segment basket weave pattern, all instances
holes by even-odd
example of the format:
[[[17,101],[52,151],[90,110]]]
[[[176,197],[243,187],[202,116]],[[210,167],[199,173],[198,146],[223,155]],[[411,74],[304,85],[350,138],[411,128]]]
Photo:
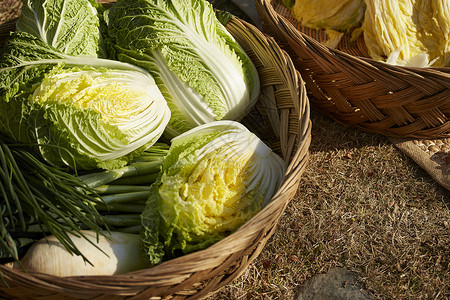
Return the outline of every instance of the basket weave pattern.
[[[121,275],[103,276],[58,277],[34,273],[27,274],[23,271],[0,266],[0,270],[3,280],[0,284],[0,298],[47,299],[182,299],[188,298],[197,299],[207,297],[242,274],[250,263],[257,257],[276,228],[277,223],[287,205],[296,192],[307,161],[311,134],[311,123],[309,117],[309,105],[304,84],[288,55],[282,51],[274,40],[265,36],[254,26],[234,17],[226,27],[249,55],[259,72],[261,83],[261,95],[255,107],[242,122],[264,140],[288,162],[288,168],[280,188],[267,206],[253,218],[228,237],[204,250],[192,253],[163,263],[152,268]],[[9,31],[14,29],[14,21],[0,25],[0,36],[5,37]]]
[[[304,29],[292,16],[289,10],[281,4],[281,0],[256,0],[256,6],[263,25],[263,31],[273,36],[290,55],[295,65],[300,72],[305,82],[311,104],[317,109],[340,123],[367,131],[395,137],[434,138],[450,137],[450,68],[411,68],[394,66],[365,57],[364,44],[360,41],[339,45],[339,51],[320,44],[321,36],[319,31]]]

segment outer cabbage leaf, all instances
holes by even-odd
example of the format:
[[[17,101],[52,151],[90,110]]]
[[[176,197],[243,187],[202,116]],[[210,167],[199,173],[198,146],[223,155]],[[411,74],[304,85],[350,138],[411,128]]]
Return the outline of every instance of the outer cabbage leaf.
[[[195,128],[173,139],[169,152],[165,158],[158,180],[151,186],[151,192],[144,211],[141,216],[143,229],[142,238],[150,263],[156,264],[179,255],[202,249],[222,239],[233,232],[257,213],[272,197],[278,189],[286,169],[284,161],[256,136],[241,124],[234,121],[216,121]]]
[[[344,33],[358,27],[360,27],[363,21],[365,8],[364,0],[296,0],[291,9],[293,15],[298,22],[307,27],[315,29],[324,29],[327,34],[329,39],[324,44],[330,47],[337,47]]]
[[[210,3],[204,0],[142,0],[132,1],[118,0],[105,14],[105,19],[108,25],[108,35],[115,46],[113,50],[117,59],[138,65],[151,72],[164,94],[172,111],[172,118],[166,131],[169,137],[175,136],[196,126],[221,119],[239,120],[256,101],[259,91],[259,78],[255,67],[245,52],[218,20]]]
[[[344,32],[356,27],[360,26],[364,17],[364,0],[296,0],[292,8],[293,16],[301,23],[306,26],[316,29],[332,29],[338,31]]]
[[[142,69],[129,64],[104,59],[72,57],[61,53],[40,39],[24,32],[15,33],[8,42],[0,59],[0,76],[4,79],[0,84],[0,131],[19,142],[40,144],[39,150],[45,160],[56,165],[82,169],[105,168],[116,168],[127,164],[133,157],[154,144],[161,135],[170,118],[170,111],[165,100],[149,73]]]
[[[21,13],[16,24],[16,30],[22,32],[27,32],[41,38],[42,40],[63,53],[76,56],[81,55],[107,57],[103,45],[100,29],[99,8],[102,12],[101,6],[93,0],[23,0],[23,4],[21,9]]]

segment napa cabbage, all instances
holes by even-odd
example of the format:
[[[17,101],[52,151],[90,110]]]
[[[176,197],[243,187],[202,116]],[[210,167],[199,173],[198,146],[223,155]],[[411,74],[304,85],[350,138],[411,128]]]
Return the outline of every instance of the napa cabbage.
[[[365,9],[364,0],[296,0],[291,7],[292,14],[297,21],[304,26],[315,29],[323,29],[327,34],[329,39],[324,44],[333,48],[337,46],[344,34],[352,29],[360,27],[363,21]]]
[[[364,37],[370,56],[376,60],[385,61],[390,64],[406,66],[423,67],[433,66],[440,67],[450,66],[450,1],[446,0],[401,0],[397,1],[383,0],[365,0],[367,7],[363,25]]]
[[[151,75],[143,69],[126,63],[93,57],[79,57],[67,55],[49,45],[41,39],[25,32],[15,32],[8,41],[0,59],[0,132],[19,142],[39,145],[39,152],[46,161],[58,166],[67,166],[78,169],[113,168],[124,166],[135,156],[155,143],[162,134],[170,118],[170,111],[164,98]]]
[[[172,137],[202,124],[223,119],[240,120],[254,104],[259,94],[259,79],[257,71],[249,57],[232,36],[219,21],[210,3],[205,0],[141,0],[133,1],[119,0],[105,12],[104,16],[108,29],[108,45],[112,45],[110,52],[116,59],[143,67],[152,74],[165,97],[172,112],[172,117],[166,130],[166,136]]]
[[[103,43],[100,27],[100,20],[99,13],[103,12],[102,6],[94,0],[22,0],[21,13],[16,23],[16,31],[29,33],[40,38],[48,44],[63,53],[76,56],[96,56],[106,58],[107,56]]]
[[[158,178],[151,186],[151,192],[144,211],[141,216],[143,244],[149,260],[153,264],[183,254],[202,249],[222,239],[247,221],[269,202],[279,187],[286,169],[285,162],[254,134],[239,122],[223,120],[201,125],[182,134],[173,139],[168,154],[164,159],[162,168]]]

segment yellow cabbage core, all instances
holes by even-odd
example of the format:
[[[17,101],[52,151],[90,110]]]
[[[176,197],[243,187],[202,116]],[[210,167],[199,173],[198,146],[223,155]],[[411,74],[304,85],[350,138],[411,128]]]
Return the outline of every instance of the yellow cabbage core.
[[[255,195],[259,188],[257,188],[247,191],[248,185],[254,175],[250,167],[251,165],[250,157],[235,159],[231,157],[227,159],[213,151],[209,154],[196,165],[191,174],[183,185],[180,190],[180,197],[185,201],[190,203],[192,211],[192,217],[197,225],[204,224],[197,228],[202,232],[233,231],[251,217],[254,213],[260,209],[264,200],[263,195]]]
[[[122,78],[112,78],[93,71],[80,71],[74,72],[57,74],[46,77],[38,88],[34,91],[33,98],[36,102],[56,101],[63,103],[70,104],[79,109],[93,109],[100,113],[104,122],[113,125],[118,125],[126,123],[147,109],[149,104],[145,105],[144,100],[150,103],[143,89],[130,88]]]
[[[168,203],[169,207],[175,205],[175,209],[179,212],[179,226],[185,230],[186,234],[195,236],[214,235],[234,231],[260,210],[264,202],[264,196],[258,185],[249,187],[256,174],[252,168],[252,155],[237,155],[233,152],[226,155],[216,150],[208,153],[194,165],[186,165],[178,174],[168,175],[163,175],[159,192]],[[180,198],[175,202],[173,197]]]

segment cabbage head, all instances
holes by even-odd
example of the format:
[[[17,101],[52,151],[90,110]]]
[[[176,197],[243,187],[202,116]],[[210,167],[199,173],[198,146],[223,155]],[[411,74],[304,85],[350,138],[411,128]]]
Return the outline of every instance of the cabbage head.
[[[68,166],[75,169],[114,168],[124,166],[135,156],[155,143],[162,134],[170,118],[170,111],[165,100],[151,75],[143,69],[124,63],[105,59],[69,56],[58,51],[39,38],[24,32],[15,32],[7,43],[0,60],[0,132],[19,142],[37,145],[40,153],[46,161],[58,166]]]
[[[450,1],[446,0],[401,0],[397,1],[385,0],[365,0],[367,7],[363,25],[364,37],[370,56],[376,60],[385,61],[390,64],[405,66],[422,67],[434,66],[439,67],[450,66]]]
[[[106,54],[101,33],[99,13],[103,10],[101,5],[94,0],[22,0],[21,13],[16,23],[16,31],[29,33],[40,38],[48,44],[63,53],[76,56],[94,56],[106,58]]]
[[[351,29],[360,27],[363,21],[365,8],[364,0],[296,0],[291,8],[292,14],[297,21],[304,26],[314,29],[324,29],[330,39],[323,44],[334,48],[337,46],[344,33],[350,31]]]
[[[173,139],[168,153],[164,160],[159,177],[151,187],[150,196],[141,217],[143,229],[142,236],[145,250],[151,263],[156,264],[166,259],[205,248],[229,235],[261,210],[271,199],[279,187],[286,169],[285,162],[255,135],[240,123],[233,121],[215,121],[190,130]]]
[[[166,131],[166,136],[172,137],[202,124],[223,119],[240,120],[256,102],[259,92],[259,79],[257,71],[251,60],[231,35],[219,21],[210,3],[205,0],[139,0],[133,1],[119,0],[105,12],[105,20],[108,26],[109,45],[113,45],[109,52],[114,54],[116,59],[143,67],[152,74],[164,95],[172,112],[172,117]]]

